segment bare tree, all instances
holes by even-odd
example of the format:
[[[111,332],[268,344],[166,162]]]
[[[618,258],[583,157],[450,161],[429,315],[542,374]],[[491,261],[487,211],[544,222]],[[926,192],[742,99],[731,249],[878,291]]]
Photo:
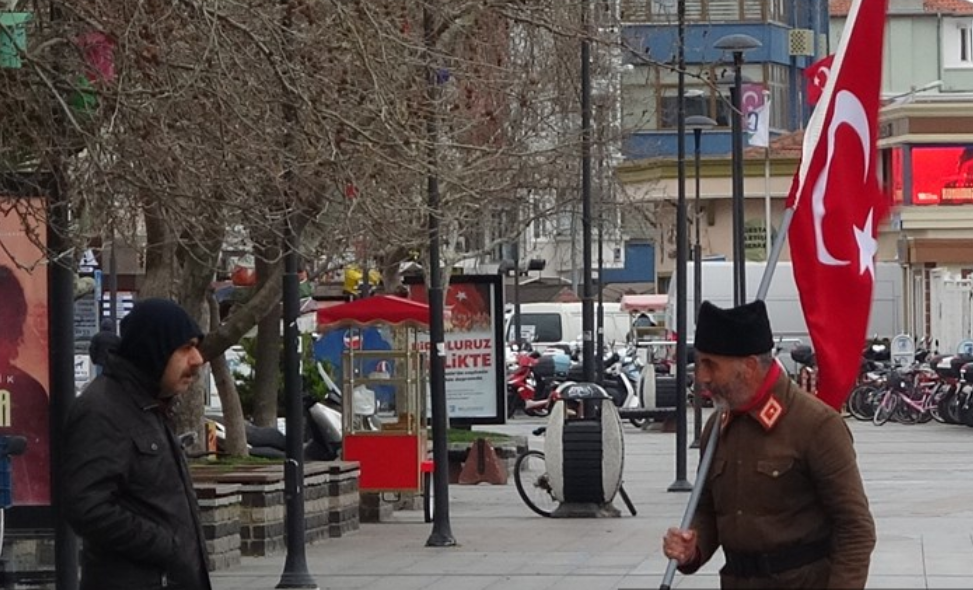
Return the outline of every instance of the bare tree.
[[[37,12],[21,70],[0,70],[0,108],[6,115],[0,123],[0,165],[20,169],[49,169],[55,159],[64,163],[76,219],[71,240],[81,248],[113,228],[125,242],[141,245],[145,269],[140,295],[174,297],[211,330],[202,344],[205,358],[213,360],[261,321],[261,348],[276,351],[276,311],[280,298],[282,237],[285,219],[299,219],[303,259],[381,264],[389,285],[397,281],[397,265],[407,258],[423,259],[426,246],[424,179],[433,172],[441,179],[445,264],[487,253],[519,232],[530,216],[548,214],[576,198],[578,124],[577,42],[581,33],[579,2],[498,0],[427,2],[420,0],[265,0],[210,2],[195,0],[124,2],[77,0],[50,14]],[[207,297],[228,231],[245,233],[260,260],[260,281],[250,298],[222,323],[215,323]],[[427,7],[437,15],[433,57],[437,64],[438,102],[424,101],[426,79],[420,16]],[[432,115],[440,120],[436,169],[429,170],[425,121]],[[200,425],[202,396],[190,396],[180,417],[181,429]],[[271,389],[276,385],[276,363],[268,352],[261,373]],[[529,193],[561,196],[527,211],[524,199]],[[502,224],[494,221],[508,211],[523,211]],[[225,412],[233,409],[222,386]]]

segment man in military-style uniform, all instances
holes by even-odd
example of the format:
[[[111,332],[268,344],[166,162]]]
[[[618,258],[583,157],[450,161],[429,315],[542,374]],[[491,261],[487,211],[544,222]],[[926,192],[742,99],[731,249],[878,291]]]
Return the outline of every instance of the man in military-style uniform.
[[[851,433],[838,413],[791,382],[772,355],[773,339],[764,303],[759,301],[730,309],[721,309],[706,301],[700,307],[695,338],[696,377],[721,409],[707,423],[700,448],[705,448],[716,418],[723,420],[714,458],[690,530],[669,529],[662,543],[666,556],[677,561],[681,572],[688,575],[698,570],[722,546],[727,562],[720,571],[721,588],[864,588],[875,541],[875,529],[856,460]]]

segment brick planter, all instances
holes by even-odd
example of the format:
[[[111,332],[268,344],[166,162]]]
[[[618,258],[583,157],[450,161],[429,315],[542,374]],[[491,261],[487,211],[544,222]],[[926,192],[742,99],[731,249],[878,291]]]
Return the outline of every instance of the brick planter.
[[[207,483],[193,483],[198,500],[201,521],[207,549],[208,567],[210,571],[228,569],[240,564],[241,553],[240,520],[241,506],[240,486],[236,484]]]
[[[197,489],[215,485],[236,486],[239,497],[239,512],[238,529],[240,554],[248,556],[263,556],[283,553],[286,547],[284,537],[285,525],[284,471],[282,465],[241,466],[228,471],[225,467],[197,465],[192,470]],[[327,537],[341,537],[359,528],[358,464],[353,462],[310,462],[305,465],[305,543],[311,543]],[[214,536],[212,549],[231,548],[234,527],[227,522],[217,525],[218,517],[214,515],[210,530]],[[222,541],[219,532],[226,533]]]

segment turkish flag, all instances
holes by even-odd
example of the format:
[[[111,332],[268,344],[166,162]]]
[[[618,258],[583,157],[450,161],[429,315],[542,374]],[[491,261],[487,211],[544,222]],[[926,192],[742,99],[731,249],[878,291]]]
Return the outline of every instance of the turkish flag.
[[[831,72],[835,55],[832,54],[808,66],[804,71],[804,75],[807,81],[807,100],[809,105],[813,106],[817,104],[822,94]]]
[[[853,0],[847,25],[821,98],[810,119],[804,139],[802,161],[792,185],[788,204],[795,209],[789,235],[794,274],[819,367],[818,396],[837,409],[846,400],[856,379],[869,318],[874,280],[877,228],[887,211],[887,202],[879,185],[876,139],[880,95],[883,37],[887,0]]]

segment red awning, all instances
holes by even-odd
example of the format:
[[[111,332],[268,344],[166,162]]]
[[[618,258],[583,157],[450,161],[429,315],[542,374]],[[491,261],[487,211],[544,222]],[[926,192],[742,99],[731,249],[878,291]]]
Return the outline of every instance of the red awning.
[[[356,300],[351,302],[323,308],[317,310],[318,331],[322,332],[340,327],[356,327],[375,324],[408,325],[415,327],[424,327],[429,325],[429,310],[428,305],[400,297],[387,295],[379,295]]]

